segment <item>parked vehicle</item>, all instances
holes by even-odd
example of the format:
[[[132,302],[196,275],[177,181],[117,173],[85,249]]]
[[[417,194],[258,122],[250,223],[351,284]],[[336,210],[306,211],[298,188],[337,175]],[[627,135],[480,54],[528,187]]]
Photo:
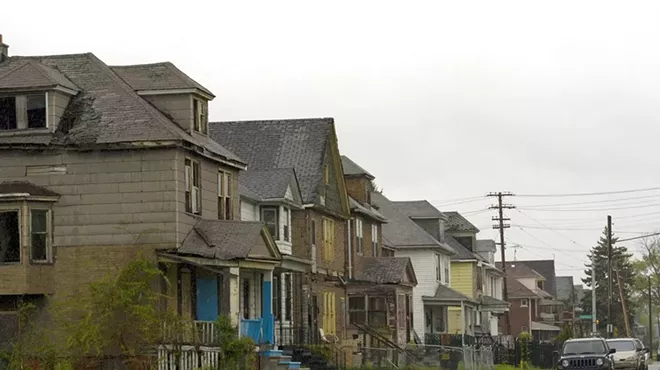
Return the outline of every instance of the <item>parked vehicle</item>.
[[[651,348],[646,347],[640,338],[635,338],[636,343],[638,344],[638,348],[641,348],[644,353],[644,364],[645,370],[648,370],[648,364],[650,363],[651,357]]]
[[[649,350],[644,348],[640,341],[634,338],[617,338],[607,340],[608,347],[616,349],[616,354],[614,355],[615,365],[616,369],[642,370],[646,370],[646,355]]]
[[[590,338],[571,339],[564,342],[560,353],[558,353],[559,358],[557,366],[557,370],[568,370],[589,368],[594,369],[614,370],[614,359],[613,354],[617,352],[615,348],[610,348],[607,342],[601,338],[596,337]]]

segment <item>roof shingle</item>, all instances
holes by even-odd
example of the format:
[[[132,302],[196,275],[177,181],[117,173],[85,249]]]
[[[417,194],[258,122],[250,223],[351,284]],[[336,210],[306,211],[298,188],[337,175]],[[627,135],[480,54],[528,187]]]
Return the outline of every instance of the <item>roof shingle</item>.
[[[324,159],[334,122],[333,118],[313,118],[308,119],[226,122],[216,122],[210,123],[210,135],[219,143],[236,153],[248,163],[249,169],[257,170],[279,168],[293,168],[296,173],[304,203],[313,203],[316,199],[319,184],[322,180]]]
[[[356,271],[355,280],[370,282],[378,284],[399,284],[405,281],[405,276],[411,263],[410,259],[406,257],[358,257],[356,260]],[[416,284],[416,279],[413,275],[413,283]],[[411,267],[410,271],[413,271]]]
[[[116,73],[136,91],[155,90],[197,89],[209,95],[214,96],[210,91],[181,71],[175,65],[170,62],[163,62],[159,63],[122,66],[111,66],[112,70]]]
[[[557,292],[555,278],[556,278],[555,271],[555,267],[554,260],[526,260],[524,261],[517,261],[518,264],[523,264],[534,270],[544,277],[546,281],[545,286],[545,290],[552,295],[556,297]]]
[[[189,255],[225,260],[240,259],[248,257],[251,250],[260,243],[265,243],[262,233],[265,224],[261,222],[237,221],[207,220],[200,220],[194,227],[184,240],[181,247],[176,252],[180,254]]]
[[[411,218],[432,218],[445,219],[445,216],[436,208],[430,203],[426,200],[418,200],[416,201],[394,201],[393,204],[402,212]]]
[[[445,230],[450,233],[453,232],[473,232],[478,233],[479,229],[471,223],[459,213],[454,211],[444,212],[442,213],[447,217],[446,226]]]
[[[371,180],[376,178],[363,168],[346,156],[342,155],[341,158],[344,175],[349,176],[365,176]]]
[[[300,193],[294,170],[290,168],[275,168],[277,169],[253,170],[249,170],[241,173],[239,179],[240,185],[246,192],[244,195],[248,196],[252,194],[258,198],[254,200],[284,200],[287,192],[290,188],[292,199],[289,200],[297,205],[302,206],[302,202]]]

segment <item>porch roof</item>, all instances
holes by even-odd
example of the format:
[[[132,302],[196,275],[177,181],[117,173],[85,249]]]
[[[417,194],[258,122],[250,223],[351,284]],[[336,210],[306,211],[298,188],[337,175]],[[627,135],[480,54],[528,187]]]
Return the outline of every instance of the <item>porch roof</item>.
[[[379,284],[405,284],[413,286],[417,286],[417,281],[410,258],[406,257],[358,257],[356,260],[356,269],[355,280],[369,282]]]
[[[448,305],[459,305],[463,303],[470,305],[476,305],[479,303],[477,301],[473,300],[462,294],[442,284],[440,284],[437,288],[434,296],[423,296],[422,298],[425,303],[436,303]]]
[[[507,309],[510,307],[510,303],[490,296],[481,296],[479,300],[480,304],[486,308],[494,308]]]
[[[282,257],[274,240],[262,222],[207,220],[200,220],[189,233],[176,253],[183,255],[190,255],[213,259],[230,260],[253,258],[274,260],[279,261]]]
[[[532,321],[532,328],[531,326],[532,331],[536,330],[537,331],[557,331],[557,332],[561,331],[561,328],[556,326],[542,323],[538,322]]]

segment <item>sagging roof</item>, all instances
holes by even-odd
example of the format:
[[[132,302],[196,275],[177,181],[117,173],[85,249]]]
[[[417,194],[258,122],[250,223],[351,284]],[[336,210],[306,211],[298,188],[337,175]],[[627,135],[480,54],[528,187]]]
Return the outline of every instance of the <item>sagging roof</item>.
[[[378,221],[384,223],[388,222],[387,218],[383,215],[375,208],[370,205],[366,204],[362,204],[354,198],[349,196],[350,207],[352,212],[359,213],[366,216]]]
[[[379,284],[397,284],[408,283],[412,285],[417,285],[417,281],[411,261],[408,257],[356,257],[355,276],[356,280],[369,282]]]
[[[59,194],[48,189],[44,187],[36,185],[32,183],[25,181],[11,181],[0,183],[0,197],[5,196],[17,196],[40,197],[59,197]]]
[[[211,220],[200,220],[193,228],[183,242],[181,247],[177,250],[177,254],[190,255],[213,259],[226,260],[244,259],[249,257],[279,260],[281,256],[275,243],[263,222]]]
[[[447,212],[442,212],[447,218],[445,230],[449,233],[460,232],[471,232],[478,233],[480,230],[459,213],[454,211]]]
[[[331,136],[334,132],[334,120],[330,118],[312,118],[306,119],[251,121],[221,122],[213,122],[209,124],[210,135],[217,141],[236,153],[249,164],[249,169],[259,170],[279,168],[293,168],[297,175],[304,203],[314,203],[323,177],[323,168],[326,152],[330,143]]]
[[[372,202],[378,207],[380,212],[390,221],[382,226],[382,231],[383,239],[392,246],[398,249],[426,247],[433,248],[448,254],[454,254],[455,252],[452,248],[434,238],[407,216],[398,210],[394,204],[382,194],[374,191],[371,195]]]
[[[341,158],[343,170],[345,176],[364,176],[370,180],[376,179],[375,177],[348,157],[342,154]]]
[[[160,63],[119,66],[111,66],[110,68],[132,87],[135,91],[160,90],[173,90],[196,89],[214,98],[213,93],[187,75],[170,62],[162,62]]]
[[[108,66],[91,53],[80,54],[23,57],[13,56],[0,63],[0,85],[6,82],[6,87],[10,87],[15,76],[21,76],[22,85],[34,84],[33,88],[44,88],[49,86],[35,86],[55,83],[76,91],[64,112],[56,131],[35,133],[28,130],[8,136],[0,136],[0,146],[30,145],[39,147],[56,146],[66,146],[84,149],[102,148],[145,147],[154,147],[176,145],[184,145],[204,154],[221,159],[239,168],[244,168],[245,164],[239,157],[208,137],[194,132],[189,134],[164,114],[144,99],[124,80]]]

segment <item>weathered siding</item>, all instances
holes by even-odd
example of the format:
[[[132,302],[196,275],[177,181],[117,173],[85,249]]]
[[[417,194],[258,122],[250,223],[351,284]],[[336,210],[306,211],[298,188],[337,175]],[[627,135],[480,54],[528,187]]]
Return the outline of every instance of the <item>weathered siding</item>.
[[[54,133],[59,126],[60,121],[67,106],[70,100],[69,95],[56,91],[48,92],[48,118],[49,126]]]
[[[328,166],[329,180],[329,184],[324,184],[323,171],[321,174],[319,185],[319,189],[325,189],[326,197],[325,207],[331,211],[341,214],[345,212],[342,205],[342,198],[340,190],[340,183],[344,183],[344,177],[335,175],[337,170],[329,144],[326,148],[326,152],[324,162],[324,166]],[[317,197],[316,204],[320,204],[319,197]]]
[[[352,197],[362,203],[369,203],[368,195],[368,190],[371,188],[369,180],[364,177],[348,177],[350,178],[345,178],[345,182],[347,190],[348,195]]]
[[[246,221],[254,221],[259,220],[260,216],[259,215],[258,207],[256,204],[252,203],[248,200],[242,199],[240,209],[241,210],[240,215],[240,219]]]
[[[451,288],[461,293],[469,298],[473,298],[475,297],[474,293],[476,277],[475,264],[471,262],[451,262]]]
[[[150,102],[161,111],[172,118],[172,120],[182,127],[185,131],[189,132],[192,128],[193,118],[192,94],[169,94],[167,95],[161,95],[143,96],[146,100]]]

